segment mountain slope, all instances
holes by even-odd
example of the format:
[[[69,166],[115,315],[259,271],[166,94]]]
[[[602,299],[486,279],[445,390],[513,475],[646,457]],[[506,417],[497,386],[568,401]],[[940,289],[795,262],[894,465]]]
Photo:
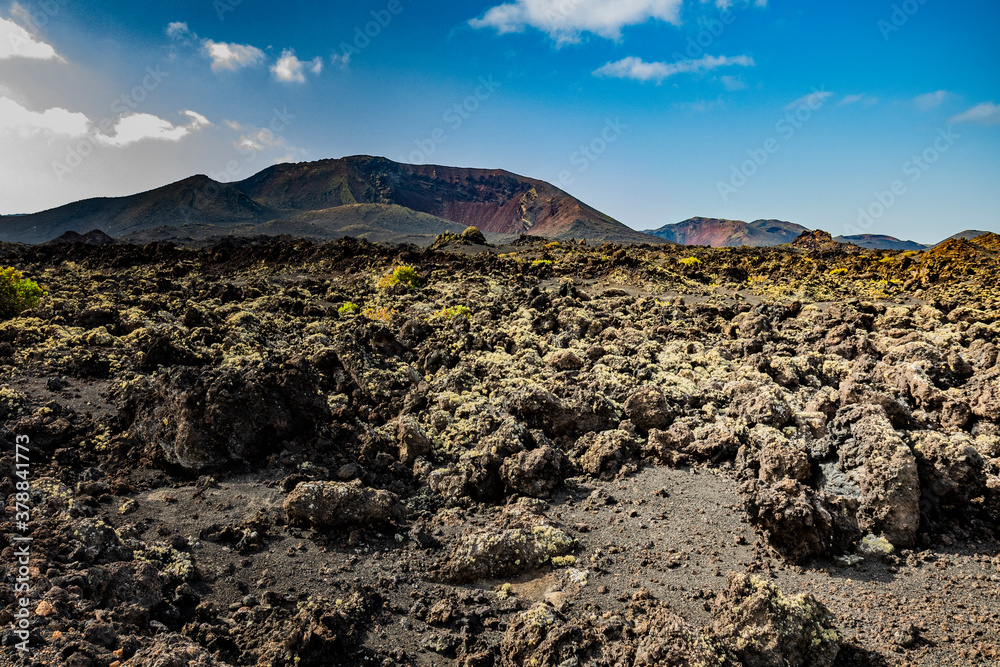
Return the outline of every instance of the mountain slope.
[[[407,165],[376,157],[356,156],[310,163],[276,165],[234,186],[261,204],[276,208],[296,210],[323,210],[351,204],[393,204],[495,234],[528,234],[553,238],[586,238],[594,240],[637,242],[656,242],[644,234],[633,230],[549,184],[505,171],[425,165]]]
[[[742,221],[695,217],[676,224],[669,224],[648,233],[670,241],[686,245],[696,245],[718,247],[751,246],[772,246],[791,242],[807,229],[801,225],[777,220],[760,220],[750,223]]]
[[[189,222],[223,225],[253,222],[262,222],[275,217],[277,213],[257,203],[232,186],[218,183],[205,176],[195,176],[179,182],[147,192],[120,198],[99,198],[86,200],[30,215],[4,217],[0,222],[0,241],[16,241],[30,243],[43,243],[69,231],[83,233],[99,229],[114,237],[164,225],[177,225]]]
[[[528,234],[560,239],[585,238],[592,241],[663,243],[660,239],[633,230],[549,184],[500,170],[404,165],[382,158],[361,156],[307,163],[275,165],[239,183],[221,184],[200,175],[155,190],[126,197],[90,199],[36,214],[0,218],[0,241],[43,243],[68,231],[83,233],[99,228],[116,238],[145,238],[154,229],[153,238],[168,238],[174,228],[179,239],[187,238],[194,229],[200,235],[298,234],[328,239],[350,234],[385,241],[429,242],[435,235],[476,225],[484,232],[505,235]]]

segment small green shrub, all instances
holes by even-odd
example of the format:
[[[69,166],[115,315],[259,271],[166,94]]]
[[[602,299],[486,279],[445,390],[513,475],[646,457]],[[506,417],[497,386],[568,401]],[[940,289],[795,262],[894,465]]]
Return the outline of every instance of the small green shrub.
[[[540,259],[532,261],[532,266],[550,266],[554,263],[552,260],[544,259]]]
[[[422,286],[422,281],[415,267],[411,265],[396,265],[391,272],[380,280],[378,286],[381,288],[387,288],[392,287],[398,284],[403,284],[412,289],[418,288]]]
[[[373,321],[378,321],[388,325],[393,317],[397,314],[397,310],[385,307],[380,308],[367,308],[363,311],[363,315],[367,318]]]
[[[359,310],[359,306],[352,302],[348,302],[339,307],[338,312],[342,315],[354,314]]]
[[[702,263],[700,259],[694,256],[690,257],[679,260],[679,263],[685,266],[689,267],[697,265]]]
[[[456,317],[462,317],[471,318],[472,314],[470,309],[463,305],[459,305],[437,311],[432,315],[432,318],[450,320]]]
[[[848,273],[848,269],[843,267],[839,268],[833,269],[828,274],[834,276],[844,275]]]
[[[21,272],[12,267],[0,268],[0,318],[8,318],[13,317],[26,310],[36,307],[40,301],[47,294],[34,281],[25,278]]]

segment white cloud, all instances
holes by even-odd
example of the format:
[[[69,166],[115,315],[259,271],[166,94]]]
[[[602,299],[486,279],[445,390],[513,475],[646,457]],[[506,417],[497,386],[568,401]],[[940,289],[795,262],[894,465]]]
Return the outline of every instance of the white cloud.
[[[310,69],[314,74],[318,75],[322,73],[324,67],[324,63],[322,58],[317,57],[312,61]]]
[[[755,66],[752,58],[748,56],[740,56],[732,57],[707,55],[699,59],[678,61],[673,63],[653,62],[646,62],[637,57],[628,57],[616,62],[608,63],[597,70],[593,74],[601,77],[630,79],[643,82],[650,81],[660,82],[677,74],[702,72],[726,66]]]
[[[735,4],[735,0],[716,0],[715,4],[720,9],[728,9]],[[767,7],[767,0],[755,0],[754,5],[758,7]],[[747,0],[741,0],[744,4],[744,9],[746,5]],[[703,4],[707,0],[702,0]]]
[[[17,58],[65,61],[52,46],[39,40],[18,24],[8,19],[0,18],[0,60]]]
[[[741,76],[723,75],[720,79],[725,88],[730,91],[736,91],[746,89],[747,85]]]
[[[187,38],[187,37],[192,36],[192,34],[187,23],[181,22],[172,22],[167,26],[166,34],[172,39],[178,40]]]
[[[235,71],[240,68],[257,65],[265,59],[265,53],[254,46],[231,43],[215,42],[211,40],[206,40],[202,43],[207,53],[212,60],[212,70],[217,72],[221,70]]]
[[[559,44],[579,42],[582,33],[590,33],[609,39],[619,39],[623,27],[641,24],[651,20],[657,20],[680,25],[679,13],[683,0],[515,0],[489,9],[481,18],[472,19],[469,23],[473,28],[493,28],[500,34],[523,32],[528,26],[546,33]]]
[[[242,153],[251,152],[249,151],[259,152],[269,148],[282,148],[286,147],[285,137],[276,134],[267,128],[249,128],[251,132],[240,136],[234,144],[235,148]]]
[[[77,137],[86,135],[89,131],[90,121],[84,114],[71,112],[61,108],[53,108],[40,112],[31,111],[15,101],[5,97],[0,97],[0,134],[14,132],[23,137],[36,135],[42,132]]]
[[[951,95],[948,91],[943,90],[939,90],[934,92],[924,94],[915,98],[914,102],[918,109],[922,111],[928,111],[937,108],[943,104]]]
[[[819,90],[821,91],[815,91],[796,100],[786,106],[784,110],[795,110],[804,106],[813,109],[821,107],[833,94],[832,92]]]
[[[865,107],[871,107],[878,104],[878,98],[864,94],[853,94],[844,96],[836,105],[842,107],[856,104],[860,104]]]
[[[185,110],[179,113],[190,120],[187,125],[175,126],[170,122],[150,114],[133,113],[120,116],[112,127],[113,134],[103,134],[85,114],[56,107],[41,112],[31,111],[19,103],[6,97],[0,97],[0,135],[14,134],[23,139],[43,135],[60,135],[74,139],[82,139],[113,147],[123,147],[147,139],[177,141],[191,133],[212,124],[205,116],[194,111]]]
[[[968,122],[986,125],[996,125],[1000,124],[1000,105],[990,102],[984,102],[961,113],[949,119],[949,123],[966,123]]]
[[[193,129],[201,129],[199,128],[212,125],[212,123],[203,115],[191,110],[184,110],[180,113],[187,116],[192,119],[190,126]]]
[[[295,55],[294,50],[290,49],[285,49],[277,62],[271,69],[272,72],[278,80],[284,82],[305,83],[304,70],[307,64],[300,60]]]
[[[180,113],[191,118],[191,122],[185,126],[175,126],[168,121],[151,114],[139,113],[128,114],[120,117],[114,127],[112,135],[102,134],[97,134],[95,138],[98,143],[114,147],[124,147],[146,140],[157,140],[175,142],[179,141],[194,131],[211,124],[204,116],[193,111],[185,110]]]

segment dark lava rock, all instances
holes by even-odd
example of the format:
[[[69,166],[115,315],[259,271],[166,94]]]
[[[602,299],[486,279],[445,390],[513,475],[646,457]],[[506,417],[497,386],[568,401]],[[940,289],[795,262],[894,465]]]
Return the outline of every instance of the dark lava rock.
[[[508,488],[515,492],[538,498],[548,498],[561,482],[564,459],[562,452],[552,447],[545,446],[529,451],[522,451],[505,460],[502,466],[501,475]]]
[[[638,428],[647,431],[654,429],[667,429],[673,420],[673,413],[662,392],[655,386],[645,385],[633,392],[625,402],[624,407],[625,414]]]
[[[207,650],[183,635],[171,633],[157,636],[150,645],[138,651],[128,662],[129,667],[225,667],[226,663],[217,661]]]
[[[385,524],[405,518],[405,510],[393,493],[364,487],[358,479],[350,483],[332,482],[306,482],[298,484],[284,501],[284,510],[289,521],[295,524],[321,527],[364,526],[372,524]]]
[[[860,535],[852,515],[849,500],[836,498],[817,492],[793,479],[785,479],[771,486],[755,479],[741,486],[740,493],[751,523],[759,530],[770,547],[790,563],[804,563],[815,557],[846,550]]]
[[[743,667],[832,667],[840,650],[840,637],[833,624],[835,619],[826,607],[810,595],[785,596],[770,582],[755,576],[736,574],[730,576],[727,588],[720,593],[714,604],[712,629],[716,635],[732,647]]]
[[[151,379],[143,378],[118,388],[117,397],[123,421],[131,425],[130,433],[150,450],[159,451],[170,463],[194,470],[206,469],[232,461],[251,462],[275,451],[275,447],[286,441],[310,443],[319,436],[324,425],[332,421],[328,406],[316,389],[316,382],[310,374],[294,368],[238,370],[231,368],[203,370],[187,367],[176,367]]]

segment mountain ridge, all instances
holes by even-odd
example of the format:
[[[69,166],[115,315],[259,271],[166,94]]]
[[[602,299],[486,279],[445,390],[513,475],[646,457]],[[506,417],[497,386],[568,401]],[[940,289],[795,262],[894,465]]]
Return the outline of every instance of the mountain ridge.
[[[40,213],[0,218],[0,241],[46,242],[68,231],[84,232],[99,228],[114,237],[138,237],[153,229],[162,237],[164,228],[176,228],[182,237],[184,225],[226,233],[253,234],[261,229],[276,235],[296,233],[311,215],[307,230],[321,239],[352,235],[349,229],[359,224],[368,234],[386,242],[397,240],[430,242],[439,234],[474,225],[486,233],[515,236],[523,233],[555,239],[585,238],[589,240],[631,243],[664,243],[661,239],[634,230],[550,184],[502,170],[428,165],[407,165],[372,156],[353,156],[336,159],[274,165],[240,182],[220,183],[200,174],[149,191],[123,197],[86,199]],[[364,215],[371,219],[373,209],[342,209],[355,206],[379,207],[374,215],[383,227],[366,225]]]

